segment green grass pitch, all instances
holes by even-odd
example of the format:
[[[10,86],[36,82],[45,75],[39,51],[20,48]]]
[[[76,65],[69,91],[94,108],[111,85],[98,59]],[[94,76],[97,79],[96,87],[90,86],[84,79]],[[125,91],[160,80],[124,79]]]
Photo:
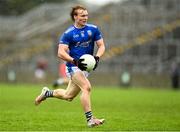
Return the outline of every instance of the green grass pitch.
[[[180,130],[180,91],[166,90],[153,90],[140,88],[122,89],[115,87],[104,88],[102,87],[93,87],[92,92],[92,107],[94,115],[100,118],[102,117],[106,119],[105,124],[101,126],[93,128],[88,128],[86,125],[85,117],[80,103],[79,96],[75,98],[72,102],[68,102],[56,99],[48,99],[39,106],[34,106],[34,100],[41,90],[42,85],[8,84],[0,84],[0,131],[67,131],[127,131],[125,130],[136,131],[167,131]]]

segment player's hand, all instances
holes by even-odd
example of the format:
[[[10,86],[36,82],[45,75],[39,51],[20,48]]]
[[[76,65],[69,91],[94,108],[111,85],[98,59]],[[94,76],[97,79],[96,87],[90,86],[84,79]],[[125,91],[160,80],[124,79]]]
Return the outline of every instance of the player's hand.
[[[96,63],[93,69],[94,70],[97,68],[99,61],[100,58],[98,56],[94,56],[94,58],[96,62]]]
[[[85,60],[83,59],[73,59],[73,63],[81,70],[84,71],[88,68],[86,66],[88,65],[81,62]]]

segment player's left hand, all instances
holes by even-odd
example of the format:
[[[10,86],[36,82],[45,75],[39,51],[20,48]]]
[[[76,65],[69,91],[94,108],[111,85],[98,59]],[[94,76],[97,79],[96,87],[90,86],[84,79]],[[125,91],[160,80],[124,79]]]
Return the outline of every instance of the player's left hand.
[[[98,56],[94,56],[94,58],[96,62],[96,63],[93,69],[94,70],[97,68],[99,61],[100,58]]]

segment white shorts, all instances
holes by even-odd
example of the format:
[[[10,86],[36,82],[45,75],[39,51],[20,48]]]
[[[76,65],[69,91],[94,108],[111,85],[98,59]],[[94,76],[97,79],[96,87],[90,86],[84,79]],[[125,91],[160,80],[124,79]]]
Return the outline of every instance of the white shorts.
[[[80,71],[87,77],[88,77],[89,73],[90,72],[85,71],[81,71],[78,67],[77,66],[69,67],[66,66],[66,74],[68,78],[71,78],[73,74],[79,71]]]

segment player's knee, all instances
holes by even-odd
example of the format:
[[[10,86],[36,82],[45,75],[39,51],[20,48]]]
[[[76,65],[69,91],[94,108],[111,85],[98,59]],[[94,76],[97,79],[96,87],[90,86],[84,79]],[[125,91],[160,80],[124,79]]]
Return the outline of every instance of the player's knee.
[[[88,85],[88,84],[84,86],[83,91],[86,92],[90,92],[91,90],[91,85]]]

